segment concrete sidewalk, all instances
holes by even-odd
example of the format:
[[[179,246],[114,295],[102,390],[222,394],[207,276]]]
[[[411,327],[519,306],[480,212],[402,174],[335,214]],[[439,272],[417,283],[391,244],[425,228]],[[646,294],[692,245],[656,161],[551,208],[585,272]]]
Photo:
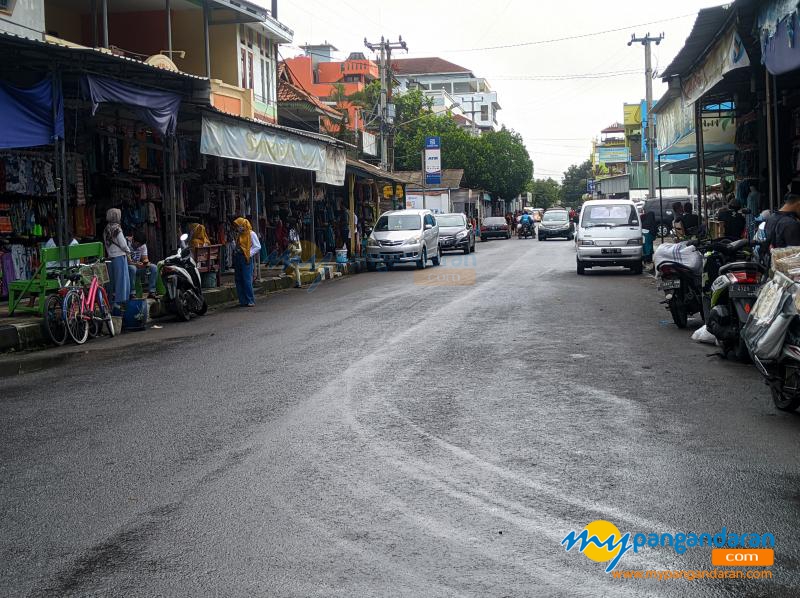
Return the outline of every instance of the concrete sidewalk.
[[[3,353],[27,351],[48,348],[53,348],[42,325],[42,318],[38,316],[21,315],[0,317],[0,362]],[[326,263],[318,263],[313,272],[307,264],[301,266],[301,282],[304,287],[309,287],[337,277],[358,273],[367,270],[362,259],[345,264]],[[295,287],[295,279],[293,275],[285,274],[283,267],[269,267],[263,266],[261,272],[261,280],[255,282],[254,289],[256,296],[261,296]],[[236,303],[238,299],[232,274],[223,274],[221,287],[203,290],[210,309],[226,307]],[[148,300],[150,307],[150,320],[170,317],[159,300]],[[0,311],[7,313],[7,304],[0,304]]]

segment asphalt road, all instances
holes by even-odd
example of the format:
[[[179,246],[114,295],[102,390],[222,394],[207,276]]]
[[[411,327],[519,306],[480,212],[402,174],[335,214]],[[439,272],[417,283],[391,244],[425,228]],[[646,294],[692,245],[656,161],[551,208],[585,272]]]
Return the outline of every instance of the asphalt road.
[[[475,258],[448,257],[447,265],[417,273],[413,269],[365,274],[323,284],[313,292],[294,290],[260,301],[255,310],[226,310],[183,325],[145,332],[119,348],[80,354],[41,372],[3,380],[0,401],[0,596],[494,596],[797,596],[800,591],[800,459],[800,417],[776,412],[754,369],[707,356],[714,348],[696,344],[670,323],[651,278],[613,271],[576,276],[572,243],[513,239],[479,244]],[[774,533],[776,544],[773,580],[615,580],[602,565],[560,545],[563,537],[597,519],[612,521],[623,533],[732,532]],[[710,569],[710,549],[650,548],[623,556],[617,569]],[[456,268],[473,269],[475,284],[451,286]]]

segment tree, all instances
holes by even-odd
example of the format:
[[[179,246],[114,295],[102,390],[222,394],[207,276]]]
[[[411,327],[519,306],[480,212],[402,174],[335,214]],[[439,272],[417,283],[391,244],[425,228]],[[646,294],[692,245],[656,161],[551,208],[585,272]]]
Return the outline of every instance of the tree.
[[[558,182],[551,178],[541,180],[531,180],[526,191],[532,192],[534,207],[547,209],[548,208],[560,204],[562,200],[562,187]]]
[[[393,95],[395,107],[394,140],[395,170],[422,170],[422,152],[426,136],[441,136],[443,169],[464,169],[464,185],[488,192],[497,197],[510,199],[522,192],[533,174],[533,164],[520,135],[504,127],[501,131],[490,131],[478,137],[473,137],[456,122],[450,113],[435,114],[432,110],[432,100],[423,94],[421,90],[415,89]],[[349,101],[366,110],[372,110],[380,100],[380,86],[377,81],[366,86],[364,90],[350,95]],[[373,132],[380,127],[376,118],[369,127]]]
[[[580,203],[582,197],[587,191],[587,184],[592,172],[592,164],[590,160],[586,160],[585,162],[579,165],[572,165],[564,173],[562,184],[562,196],[565,203],[569,205]]]

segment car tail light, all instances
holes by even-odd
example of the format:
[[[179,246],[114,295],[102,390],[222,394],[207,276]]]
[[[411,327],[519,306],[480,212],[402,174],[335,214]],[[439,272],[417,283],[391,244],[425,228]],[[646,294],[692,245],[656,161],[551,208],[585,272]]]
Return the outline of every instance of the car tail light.
[[[480,230],[483,232],[486,232],[488,230],[486,226],[481,226]]]
[[[759,280],[759,273],[755,271],[736,271],[727,273],[728,280],[732,283],[747,284],[758,284]]]
[[[642,238],[633,238],[635,239],[630,239],[627,241],[627,245],[642,245]]]
[[[594,246],[595,244],[596,243],[592,240],[581,240],[580,243],[581,246]]]

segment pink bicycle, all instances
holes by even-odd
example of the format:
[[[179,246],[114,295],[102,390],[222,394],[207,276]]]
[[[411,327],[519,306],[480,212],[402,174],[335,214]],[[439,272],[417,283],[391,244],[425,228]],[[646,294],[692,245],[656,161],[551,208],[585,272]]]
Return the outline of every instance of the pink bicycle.
[[[104,323],[111,337],[116,336],[109,302],[105,290],[101,285],[100,280],[107,283],[108,277],[105,262],[98,261],[92,264],[80,266],[80,277],[84,282],[83,286],[73,287],[67,292],[64,298],[62,311],[65,319],[67,333],[77,345],[85,343],[89,336],[97,336],[102,331]]]

